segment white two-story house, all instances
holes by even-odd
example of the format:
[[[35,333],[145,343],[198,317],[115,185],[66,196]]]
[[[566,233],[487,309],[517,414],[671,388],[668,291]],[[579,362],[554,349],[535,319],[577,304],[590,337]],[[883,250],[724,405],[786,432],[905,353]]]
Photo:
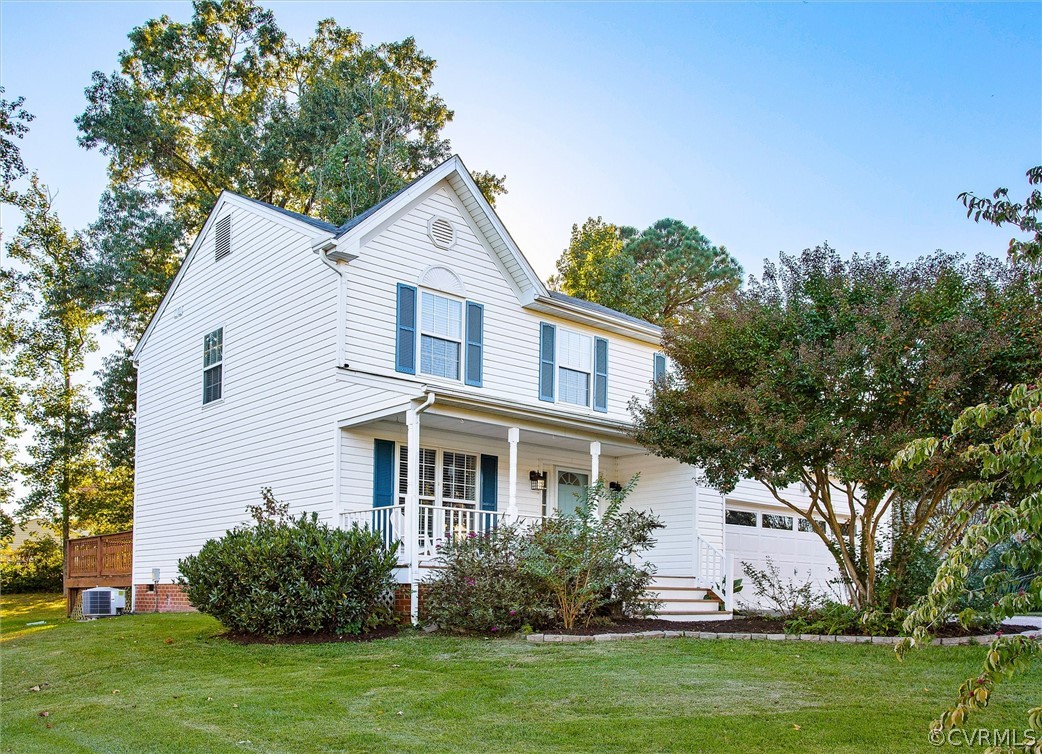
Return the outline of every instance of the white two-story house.
[[[419,584],[426,578],[440,542],[508,520],[533,520],[575,507],[579,491],[593,480],[624,484],[639,471],[640,480],[626,505],[655,512],[665,524],[647,557],[656,565],[665,618],[718,617],[728,607],[729,539],[738,560],[759,557],[764,547],[783,563],[826,569],[830,558],[822,545],[754,483],[744,483],[726,497],[697,483],[694,468],[651,455],[630,438],[629,401],[646,396],[665,366],[656,325],[551,291],[538,278],[458,158],[452,158],[398,193],[340,227],[226,192],[218,201],[133,355],[138,367],[137,463],[133,560],[135,610],[174,610],[188,607],[175,582],[178,560],[248,518],[245,507],[258,502],[261,487],[268,487],[295,512],[314,511],[329,524],[373,526],[400,543],[399,606],[417,616]]]

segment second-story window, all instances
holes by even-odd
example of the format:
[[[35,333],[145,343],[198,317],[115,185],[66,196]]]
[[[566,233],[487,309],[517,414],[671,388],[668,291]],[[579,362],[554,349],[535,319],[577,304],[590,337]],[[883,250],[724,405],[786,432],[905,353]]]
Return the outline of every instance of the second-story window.
[[[421,293],[420,373],[456,380],[460,379],[461,343],[462,339],[462,302],[424,291]]]
[[[590,336],[558,327],[558,343],[557,347],[558,365],[558,401],[583,406],[589,406],[592,368],[592,340]]]

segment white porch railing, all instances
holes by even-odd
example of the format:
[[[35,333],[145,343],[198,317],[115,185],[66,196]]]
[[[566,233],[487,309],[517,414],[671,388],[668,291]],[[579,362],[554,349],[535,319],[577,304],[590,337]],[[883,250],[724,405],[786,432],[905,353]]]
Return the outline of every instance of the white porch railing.
[[[696,537],[696,562],[697,576],[702,583],[712,588],[723,601],[725,611],[732,611],[734,604],[734,563],[732,555],[726,555],[711,543],[700,537]]]
[[[437,557],[439,547],[446,543],[493,530],[504,521],[505,515],[500,512],[490,512],[472,508],[448,507],[420,504],[417,518],[417,555],[420,563],[428,564]],[[341,527],[348,528],[355,525],[378,532],[387,547],[396,542],[400,543],[398,554],[399,563],[404,566],[412,562],[412,553],[407,542],[406,515],[406,506],[399,504],[343,513],[341,517]],[[514,520],[523,524],[534,524],[542,519],[538,517],[518,517]]]

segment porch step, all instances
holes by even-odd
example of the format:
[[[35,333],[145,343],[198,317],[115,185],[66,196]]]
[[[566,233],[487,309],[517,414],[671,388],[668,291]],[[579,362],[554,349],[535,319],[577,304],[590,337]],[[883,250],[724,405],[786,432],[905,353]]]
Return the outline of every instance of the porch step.
[[[660,612],[657,617],[665,621],[682,622],[688,622],[730,620],[734,617],[730,611],[719,611],[710,613]]]
[[[702,584],[692,576],[657,576],[648,590],[649,599],[659,599],[658,616],[663,619],[677,621],[704,620],[722,620],[731,618],[731,613],[722,610],[723,601],[713,590]]]

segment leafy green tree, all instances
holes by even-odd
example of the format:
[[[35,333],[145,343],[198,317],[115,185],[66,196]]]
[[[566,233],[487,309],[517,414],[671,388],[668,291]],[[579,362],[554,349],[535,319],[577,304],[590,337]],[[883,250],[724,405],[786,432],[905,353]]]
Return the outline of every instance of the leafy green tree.
[[[622,251],[626,241],[636,235],[636,229],[606,223],[601,217],[587,219],[582,226],[572,225],[569,247],[563,251],[556,263],[558,273],[548,280],[551,288],[582,299],[622,311],[631,304],[628,279],[632,266],[632,260]]]
[[[1042,610],[1042,388],[1036,382],[1014,386],[1006,400],[982,403],[962,411],[946,436],[919,439],[906,447],[894,458],[895,469],[968,465],[973,471],[964,484],[951,492],[952,500],[980,505],[991,502],[984,513],[967,528],[938,570],[929,593],[908,616],[904,627],[912,636],[896,648],[900,657],[913,648],[927,644],[934,629],[948,621],[957,611],[964,626],[985,619],[995,623],[1015,615]],[[1026,172],[1032,190],[1024,204],[1009,201],[1007,188],[997,189],[989,200],[966,192],[960,196],[971,218],[1001,226],[1013,225],[1028,237],[1012,238],[1007,249],[1011,259],[1036,279],[1042,278],[1042,223],[1038,220],[1042,207],[1042,165]],[[964,726],[975,712],[991,704],[996,685],[1042,660],[1042,640],[1019,636],[999,637],[989,648],[981,672],[960,685],[955,703],[934,722],[935,731]],[[1028,728],[1042,731],[1042,702],[1028,713]],[[983,564],[997,560],[999,564],[978,584],[975,577]],[[1016,749],[1035,752],[1025,740]]]
[[[573,226],[570,244],[557,262],[558,274],[549,280],[552,287],[565,293],[613,308],[658,324],[672,324],[683,320],[704,307],[713,296],[738,288],[742,269],[724,247],[716,247],[694,227],[689,227],[680,221],[666,218],[638,233],[635,229],[607,224],[600,218],[590,218],[581,226]]]
[[[0,269],[0,505],[12,502],[15,462],[19,440],[22,434],[19,418],[21,407],[21,396],[13,376],[13,360],[16,346],[25,328],[25,313],[28,303],[21,274],[15,269],[5,266]],[[24,98],[20,97],[10,101],[0,97],[0,195],[0,204],[21,205],[23,199],[13,184],[27,173],[18,143],[28,131],[28,125],[35,117],[23,108]],[[6,513],[0,512],[0,530],[5,530],[13,525]],[[5,92],[0,86],[0,96]]]
[[[103,331],[118,339],[117,350],[104,358],[97,393],[101,406],[92,419],[101,444],[101,450],[116,478],[131,480],[122,469],[133,469],[136,392],[136,372],[130,360],[132,347],[142,334],[174,277],[189,242],[184,227],[168,210],[160,194],[117,185],[104,194],[99,206],[99,217],[86,233],[92,259],[85,269],[85,285],[91,288],[103,317]]]
[[[656,453],[698,466],[712,485],[730,492],[741,478],[757,479],[783,504],[808,521],[833,554],[856,608],[871,606],[877,599],[877,541],[893,527],[894,553],[916,553],[901,543],[925,540],[934,554],[942,555],[957,541],[980,501],[953,502],[948,493],[966,479],[969,468],[953,463],[898,470],[891,467],[892,456],[913,439],[944,433],[962,406],[995,399],[1040,369],[1038,290],[1022,270],[982,256],[967,264],[941,252],[902,266],[880,256],[843,259],[827,245],[767,265],[762,280],[751,279],[748,288],[718,301],[701,316],[688,319],[666,334],[665,348],[677,372],[654,390],[647,405],[633,404],[638,440]],[[888,562],[889,582],[903,583],[902,562]],[[801,482],[811,502],[805,505],[787,491]],[[901,595],[888,594],[893,606]]]
[[[366,47],[360,34],[329,20],[320,21],[312,40],[302,45],[289,40],[270,12],[249,0],[196,0],[192,21],[182,24],[162,15],[133,30],[116,73],[96,72],[86,93],[89,104],[77,120],[84,148],[98,148],[108,157],[111,185],[149,186],[168,199],[178,220],[190,231],[198,229],[222,189],[231,189],[271,203],[339,223],[370,207],[450,155],[449,143],[439,134],[454,114],[432,90],[435,61],[421,52],[412,38]],[[502,187],[502,180],[482,173],[482,184],[491,191]]]
[[[17,204],[18,196],[13,187],[14,182],[26,175],[27,171],[22,158],[20,149],[16,141],[22,139],[29,129],[28,124],[36,117],[24,108],[24,96],[9,101],[0,96],[0,179],[2,183],[0,190],[0,203]],[[0,95],[4,95],[5,89],[0,86]]]
[[[22,196],[23,222],[8,247],[9,258],[25,269],[21,280],[32,297],[33,317],[18,340],[12,368],[26,396],[21,416],[32,433],[27,462],[19,467],[30,492],[19,502],[19,517],[46,516],[60,528],[63,546],[67,542],[75,510],[76,490],[79,483],[77,468],[88,455],[91,442],[89,402],[86,386],[76,381],[87,355],[97,347],[91,330],[100,322],[90,290],[83,285],[83,270],[88,262],[88,253],[81,237],[68,234],[51,208],[51,197],[34,174]]]

